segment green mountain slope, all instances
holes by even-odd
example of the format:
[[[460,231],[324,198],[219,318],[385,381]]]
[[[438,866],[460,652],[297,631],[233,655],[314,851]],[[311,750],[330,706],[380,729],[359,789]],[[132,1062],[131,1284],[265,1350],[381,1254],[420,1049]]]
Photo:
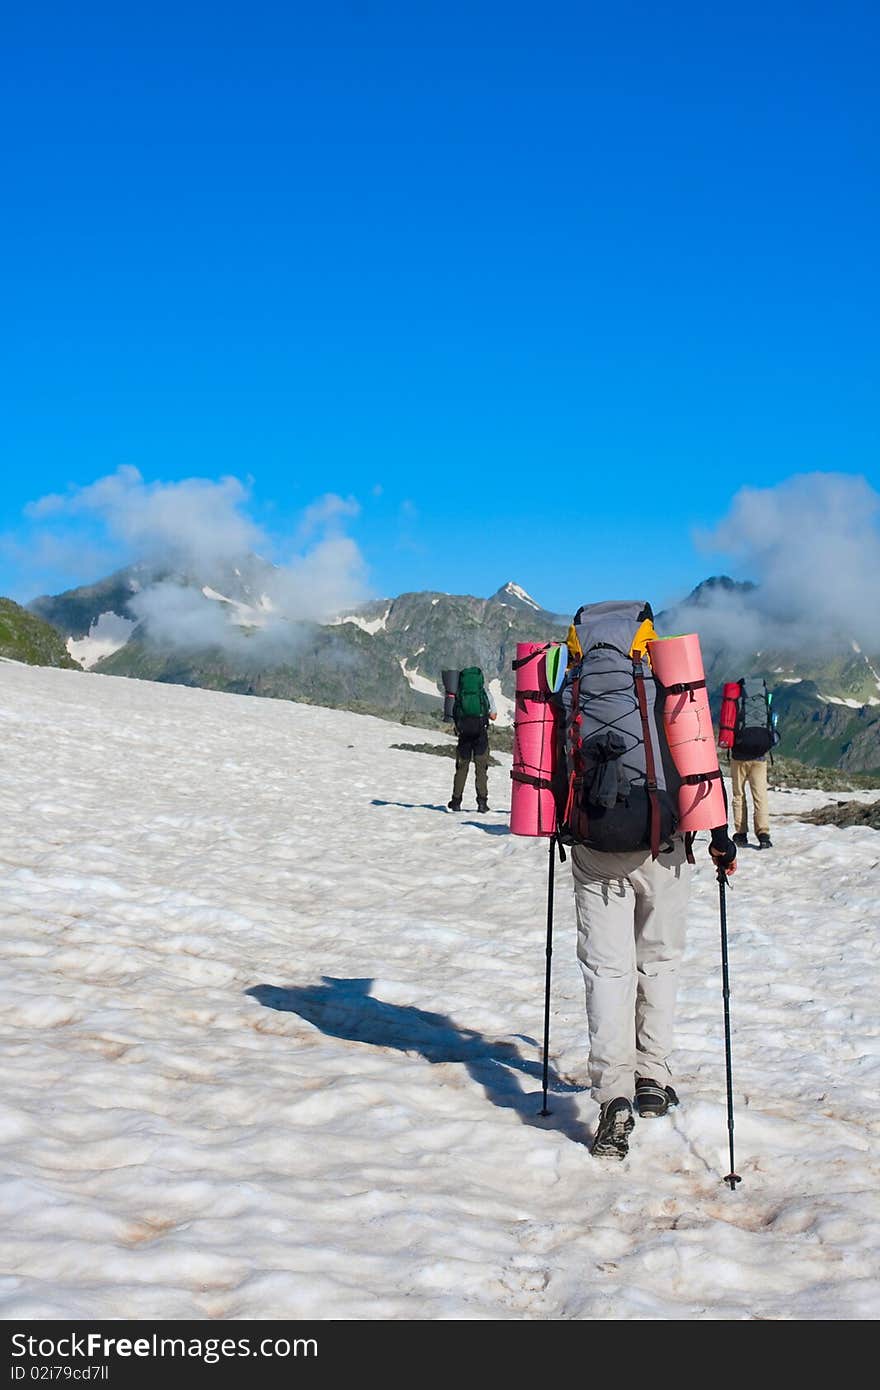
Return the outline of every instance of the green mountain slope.
[[[239,641],[235,654],[215,647],[198,650],[160,647],[141,626],[121,649],[95,664],[98,672],[281,698],[434,722],[441,716],[441,669],[480,664],[488,681],[499,680],[502,694],[512,699],[514,682],[511,666],[518,641],[559,639],[559,626],[551,617],[488,600],[442,594],[416,593],[367,604],[332,625],[290,623],[290,655],[267,664],[259,659],[259,636],[254,636],[254,660],[239,649],[248,645]]]
[[[0,656],[29,664],[81,669],[78,663],[69,656],[63,636],[52,626],[10,599],[0,597]]]

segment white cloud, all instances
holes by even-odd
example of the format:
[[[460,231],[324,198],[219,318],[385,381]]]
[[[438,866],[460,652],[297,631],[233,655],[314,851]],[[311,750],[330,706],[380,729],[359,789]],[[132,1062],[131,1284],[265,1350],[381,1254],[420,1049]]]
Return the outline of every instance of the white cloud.
[[[356,498],[325,494],[304,509],[293,542],[271,537],[249,515],[251,489],[234,476],[217,480],[192,478],[173,483],[147,482],[136,468],[127,465],[87,486],[42,498],[28,506],[26,516],[38,526],[31,538],[50,551],[54,544],[68,553],[84,535],[97,533],[123,551],[126,562],[140,561],[157,575],[131,599],[130,611],[159,641],[186,647],[215,646],[268,661],[290,652],[303,631],[296,624],[324,621],[368,597],[366,566],[355,542],[343,534],[344,523],[360,511]],[[260,589],[252,597],[254,624],[248,625],[247,607],[205,598],[203,584],[229,595],[245,572]],[[279,565],[254,558],[280,552],[286,557]],[[79,572],[79,582],[92,577]]]
[[[744,488],[734,497],[729,513],[714,530],[697,537],[703,551],[724,553],[743,577],[753,579],[759,587],[748,595],[717,592],[707,607],[694,610],[693,619],[701,631],[714,633],[731,643],[763,650],[844,647],[854,638],[873,651],[880,651],[880,494],[862,477],[837,473],[815,473],[795,476],[769,489]]]
[[[119,561],[113,549],[94,536],[29,529],[26,534],[6,533],[0,537],[0,555],[17,577],[9,589],[9,596],[24,604],[38,593],[47,593],[53,588],[72,586],[112,570]]]
[[[243,510],[250,496],[247,488],[235,477],[224,477],[217,481],[192,477],[175,483],[147,483],[136,468],[127,465],[85,487],[72,489],[66,496],[50,495],[30,504],[25,513],[32,519],[93,517],[103,525],[109,537],[124,544],[133,554],[146,562],[171,564],[184,568],[193,565],[210,568],[234,554],[245,554],[261,541],[261,531]]]
[[[308,536],[321,529],[338,528],[345,519],[357,516],[360,511],[360,505],[354,497],[343,498],[335,494],[326,494],[307,507],[303,513],[300,529],[301,536]]]

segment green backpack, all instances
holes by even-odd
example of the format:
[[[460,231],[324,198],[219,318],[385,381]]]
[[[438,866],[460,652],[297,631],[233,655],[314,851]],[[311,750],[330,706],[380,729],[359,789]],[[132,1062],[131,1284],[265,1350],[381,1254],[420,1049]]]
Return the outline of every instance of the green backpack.
[[[489,713],[489,701],[485,690],[483,674],[480,667],[464,668],[460,673],[458,689],[453,710],[453,718],[457,722],[464,718],[487,718]]]

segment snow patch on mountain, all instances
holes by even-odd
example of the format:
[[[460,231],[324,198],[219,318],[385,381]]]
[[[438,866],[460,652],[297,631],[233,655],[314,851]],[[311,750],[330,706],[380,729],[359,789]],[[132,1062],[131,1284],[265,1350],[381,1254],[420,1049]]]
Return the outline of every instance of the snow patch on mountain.
[[[228,607],[230,621],[237,626],[261,628],[267,626],[267,619],[265,615],[274,610],[271,602],[265,595],[261,596],[258,609],[239,600],[228,597],[205,584],[201,589],[202,594],[209,599],[223,604]]]
[[[328,625],[334,626],[351,623],[357,626],[370,635],[374,635],[378,632],[386,630],[387,620],[391,611],[390,605],[381,616],[375,619],[365,619],[361,615],[353,614],[335,617],[330,620]]]
[[[871,675],[879,692],[880,690],[880,673],[874,667],[872,663],[857,641],[852,640],[851,645],[853,650],[856,654],[861,655]],[[880,700],[872,698],[867,703],[872,705],[880,702]]]
[[[442,692],[435,682],[419,674],[417,666],[411,669],[407,666],[406,659],[398,658],[402,673],[412,689],[418,692],[434,696],[439,699],[443,698]]]
[[[880,700],[876,697],[871,697],[866,701],[861,701],[851,697],[846,698],[842,697],[827,696],[817,692],[818,698],[821,702],[845,706],[854,709],[859,709],[880,704]]]
[[[864,657],[866,664],[874,679],[878,690],[880,690],[880,674],[870,661],[866,655]]]
[[[123,617],[113,612],[108,611],[100,615],[91,625],[88,635],[82,638],[68,638],[66,645],[69,654],[85,669],[89,669],[103,658],[111,655],[125,646],[136,626],[135,621]]]

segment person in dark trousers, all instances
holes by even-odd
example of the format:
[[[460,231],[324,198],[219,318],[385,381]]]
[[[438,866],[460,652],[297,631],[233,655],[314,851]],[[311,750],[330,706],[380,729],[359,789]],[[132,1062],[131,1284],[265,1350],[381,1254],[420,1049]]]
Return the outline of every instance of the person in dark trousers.
[[[497,711],[491,691],[484,688],[487,711],[484,715],[459,714],[454,722],[458,741],[453,789],[448,806],[451,811],[460,811],[470,764],[473,760],[478,813],[490,810],[488,803],[488,769],[490,757],[488,735],[489,722],[497,719]]]

